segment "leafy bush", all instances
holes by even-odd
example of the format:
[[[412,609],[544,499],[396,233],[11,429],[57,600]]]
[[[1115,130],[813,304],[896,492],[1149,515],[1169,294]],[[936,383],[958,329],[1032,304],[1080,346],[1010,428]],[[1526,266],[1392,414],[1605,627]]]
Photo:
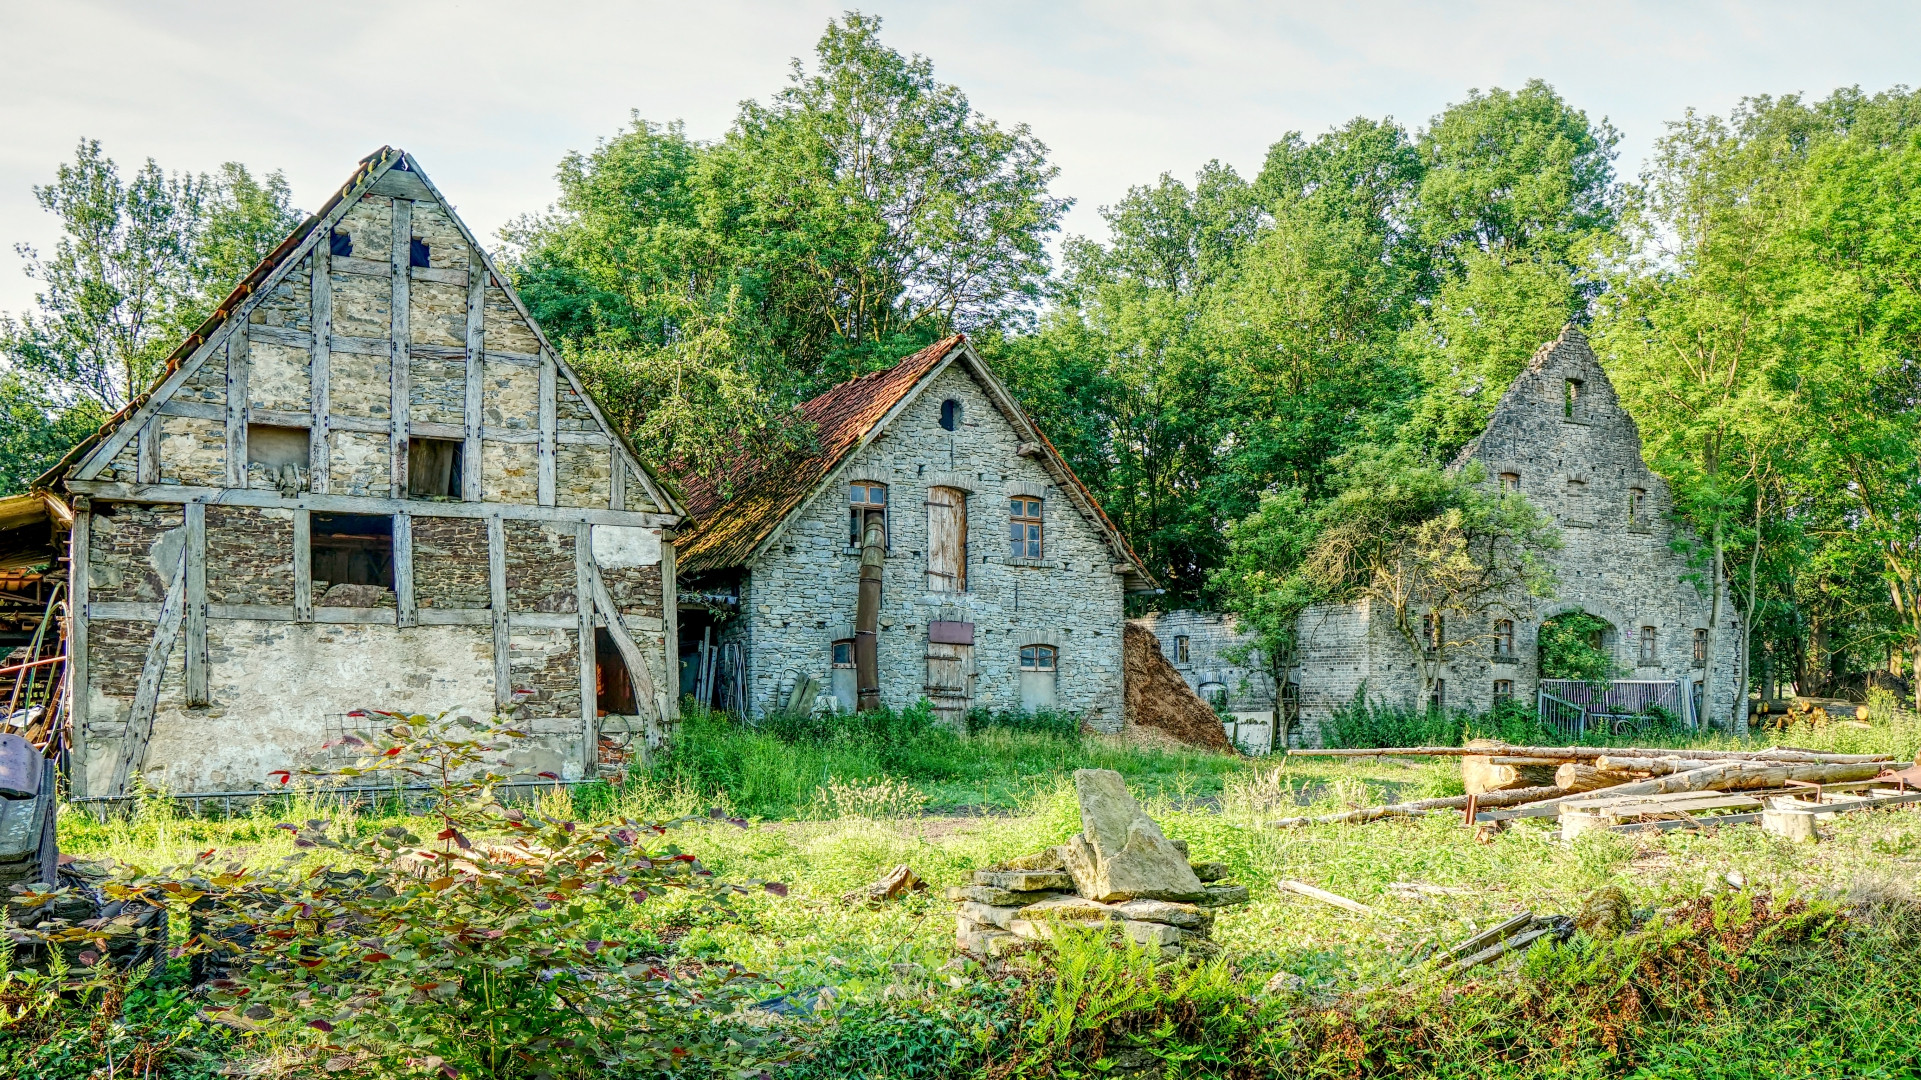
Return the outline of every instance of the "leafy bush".
[[[976,708],[968,711],[964,719],[965,731],[971,735],[992,729],[1043,734],[1076,741],[1082,731],[1079,717],[1072,713],[1050,709],[1033,711],[1021,710],[994,710]]]
[[[1603,684],[1617,676],[1617,668],[1612,657],[1603,647],[1603,636],[1611,625],[1596,616],[1577,611],[1560,615],[1543,622],[1539,632],[1540,669],[1543,678],[1579,680],[1594,684]]]

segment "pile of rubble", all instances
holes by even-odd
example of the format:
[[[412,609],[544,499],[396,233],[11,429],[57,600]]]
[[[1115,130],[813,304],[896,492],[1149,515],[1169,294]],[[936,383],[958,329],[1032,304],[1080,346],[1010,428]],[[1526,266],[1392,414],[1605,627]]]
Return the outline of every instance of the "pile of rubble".
[[[1058,925],[1115,924],[1134,942],[1157,949],[1163,957],[1187,953],[1210,955],[1218,949],[1210,935],[1217,908],[1247,903],[1248,888],[1223,882],[1228,870],[1220,863],[1191,863],[1185,843],[1169,840],[1135,802],[1118,773],[1108,770],[1077,770],[1074,776],[1084,829],[1065,843],[973,873],[973,884],[948,890],[948,897],[957,903],[957,948],[977,956],[996,957],[1020,941],[1048,940]]]

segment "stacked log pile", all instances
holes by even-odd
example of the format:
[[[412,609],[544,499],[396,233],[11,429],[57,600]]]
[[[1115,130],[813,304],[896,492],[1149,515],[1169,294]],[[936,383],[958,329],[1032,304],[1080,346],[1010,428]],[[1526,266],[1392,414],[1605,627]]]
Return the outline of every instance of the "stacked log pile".
[[[1077,770],[1075,780],[1084,830],[1061,845],[974,872],[972,884],[947,890],[956,905],[957,948],[980,957],[995,957],[1020,942],[1049,940],[1060,925],[1116,926],[1131,940],[1166,957],[1185,954],[1210,955],[1218,949],[1210,937],[1217,910],[1248,902],[1247,887],[1224,883],[1228,870],[1219,863],[1191,863],[1185,843],[1168,840],[1133,800],[1119,774],[1109,770]]]
[[[1577,747],[1519,747],[1480,740],[1465,747],[1423,747],[1291,751],[1299,756],[1453,756],[1462,758],[1466,795],[1374,807],[1326,815],[1281,819],[1271,824],[1283,828],[1332,823],[1354,823],[1467,808],[1490,809],[1530,805],[1576,805],[1588,798],[1665,794],[1698,791],[1766,791],[1798,784],[1837,784],[1873,780],[1893,765],[1891,755],[1835,754],[1777,747],[1755,752]]]

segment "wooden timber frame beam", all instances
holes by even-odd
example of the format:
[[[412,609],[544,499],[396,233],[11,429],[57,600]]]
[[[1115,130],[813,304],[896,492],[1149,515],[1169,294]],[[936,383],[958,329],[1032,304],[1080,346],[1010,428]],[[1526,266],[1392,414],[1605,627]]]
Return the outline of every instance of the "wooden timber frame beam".
[[[679,524],[679,515],[640,511],[616,511],[591,507],[548,507],[525,504],[452,502],[306,493],[286,497],[271,489],[226,490],[221,488],[163,484],[133,485],[115,482],[75,480],[67,485],[77,495],[85,495],[96,501],[177,504],[198,500],[212,504],[275,509],[372,514],[409,513],[416,517],[486,518],[500,515],[508,519],[557,522],[586,521],[596,524],[665,528]]]
[[[613,601],[590,550],[585,569],[593,602],[599,616],[604,618],[610,634],[632,678],[637,705],[643,714],[652,714],[655,720],[662,719],[660,702],[656,698],[656,689],[641,652]]]
[[[226,396],[225,415],[227,487],[242,488],[247,487],[248,449],[248,426],[250,418],[250,393],[248,384],[250,361],[250,337],[244,326],[232,332],[227,343]]]
[[[187,640],[184,662],[185,696],[189,708],[209,705],[207,628],[208,605],[207,600],[205,502],[195,500],[184,505],[185,539],[184,620]]]
[[[160,611],[153,639],[149,644],[126,729],[108,786],[108,796],[124,796],[128,791],[131,777],[143,766],[152,734],[158,695],[169,657],[182,627],[188,552],[183,546]]]
[[[413,200],[396,197],[392,199],[391,232],[389,361],[390,365],[390,411],[388,421],[391,497],[404,500],[408,493],[408,424],[411,397],[410,314],[410,279]]]
[[[469,274],[466,299],[465,354],[462,467],[462,499],[477,504],[482,501],[482,459],[484,363],[484,328],[485,288],[488,277],[486,266],[477,248],[469,247]]]
[[[69,535],[69,591],[70,613],[68,659],[69,711],[74,759],[71,782],[76,795],[86,795],[86,754],[90,696],[89,659],[89,599],[91,506],[89,498],[81,496],[73,499],[73,520]]]
[[[576,596],[579,674],[583,739],[582,776],[592,780],[599,760],[597,652],[595,631],[597,605],[594,599],[593,581],[592,526],[584,521],[576,525],[575,540]]]

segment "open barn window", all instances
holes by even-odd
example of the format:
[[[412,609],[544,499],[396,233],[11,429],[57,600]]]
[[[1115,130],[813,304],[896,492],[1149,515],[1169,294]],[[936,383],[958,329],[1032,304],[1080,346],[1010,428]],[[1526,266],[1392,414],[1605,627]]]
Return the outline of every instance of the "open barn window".
[[[634,716],[639,714],[631,675],[612,635],[607,628],[595,628],[596,685],[596,710],[598,715]]]
[[[431,266],[429,247],[426,242],[417,237],[410,238],[409,259],[411,267],[426,268]]]
[[[324,606],[375,607],[383,597],[375,595],[382,590],[390,592],[394,584],[393,539],[394,518],[388,515],[331,513],[311,514],[311,571],[314,591]]]
[[[950,432],[956,431],[962,422],[963,414],[962,404],[958,400],[949,398],[943,401],[941,405],[939,421],[941,428]]]
[[[333,230],[329,236],[329,250],[331,255],[337,257],[351,257],[353,253],[352,237],[350,233]]]
[[[462,443],[455,440],[424,438],[410,438],[408,452],[408,490],[410,499],[460,499],[462,492]]]

